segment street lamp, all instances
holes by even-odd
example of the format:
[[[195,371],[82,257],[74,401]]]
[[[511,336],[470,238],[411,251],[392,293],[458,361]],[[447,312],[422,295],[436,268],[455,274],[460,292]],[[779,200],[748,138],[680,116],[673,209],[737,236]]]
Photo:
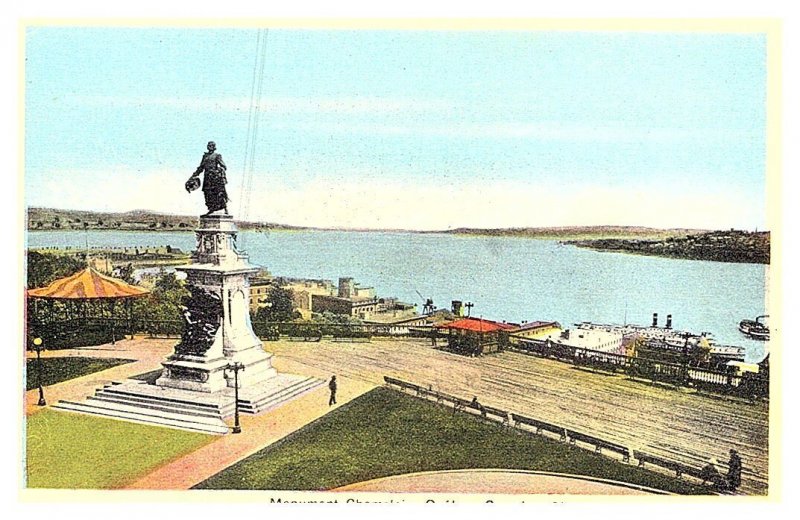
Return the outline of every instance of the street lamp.
[[[234,426],[232,430],[233,434],[241,433],[241,428],[239,420],[239,409],[238,388],[239,390],[238,375],[239,371],[243,371],[245,368],[244,364],[240,362],[234,362],[228,364],[224,369],[233,371],[234,375],[235,411],[235,415]]]
[[[38,406],[46,406],[46,401],[44,395],[42,383],[42,374],[41,351],[41,347],[43,342],[40,337],[33,338],[33,343],[36,348],[37,356],[37,371],[38,385],[39,395]]]
[[[683,364],[682,383],[685,387],[688,383],[689,377],[689,363],[690,359],[689,354],[689,343],[690,333],[684,333],[684,343],[682,351],[683,357]]]

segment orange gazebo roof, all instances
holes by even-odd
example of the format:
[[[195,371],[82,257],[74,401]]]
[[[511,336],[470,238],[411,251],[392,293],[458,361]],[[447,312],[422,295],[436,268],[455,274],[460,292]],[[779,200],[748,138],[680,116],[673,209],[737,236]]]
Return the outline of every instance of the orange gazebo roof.
[[[101,274],[92,268],[88,267],[82,271],[67,277],[55,281],[46,287],[27,290],[28,296],[36,298],[65,299],[104,299],[125,298],[142,296],[150,292],[145,289],[132,285],[120,280]]]

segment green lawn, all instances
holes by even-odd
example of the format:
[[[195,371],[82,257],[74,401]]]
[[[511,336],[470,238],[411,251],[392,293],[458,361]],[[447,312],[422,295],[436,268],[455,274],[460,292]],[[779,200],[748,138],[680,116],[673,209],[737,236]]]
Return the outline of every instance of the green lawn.
[[[120,487],[135,480],[160,466],[219,438],[214,436],[66,412],[43,410],[28,417],[26,424],[26,454],[27,488],[87,488],[92,489]]]
[[[79,377],[133,361],[128,359],[106,358],[65,357],[57,358],[42,358],[42,386],[47,386],[71,379]],[[39,387],[37,359],[28,359],[26,369],[26,389],[29,390]]]
[[[323,490],[385,476],[424,471],[477,468],[500,468],[534,470],[591,476],[627,482],[684,494],[698,494],[706,492],[702,488],[576,447],[545,438],[517,432],[463,413],[453,414],[450,409],[384,388],[377,388],[314,422],[278,443],[262,450],[195,486],[200,489],[260,489]]]

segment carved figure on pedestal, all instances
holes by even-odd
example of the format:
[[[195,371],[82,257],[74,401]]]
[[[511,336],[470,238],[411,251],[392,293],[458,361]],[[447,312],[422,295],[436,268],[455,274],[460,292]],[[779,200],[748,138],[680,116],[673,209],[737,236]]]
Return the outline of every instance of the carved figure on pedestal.
[[[185,325],[181,341],[175,348],[176,354],[183,355],[193,355],[202,356],[211,346],[218,329],[221,325],[223,314],[223,307],[221,297],[215,293],[196,286],[189,285],[188,288],[191,294],[187,299],[183,308],[183,313]]]
[[[226,215],[228,214],[227,203],[229,200],[225,186],[227,184],[226,171],[226,166],[220,154],[216,153],[216,144],[211,140],[207,145],[208,150],[203,156],[199,165],[196,170],[185,184],[185,187],[188,192],[194,191],[200,186],[199,175],[204,172],[204,178],[202,187],[208,212],[203,216],[207,216],[216,211],[223,210]]]

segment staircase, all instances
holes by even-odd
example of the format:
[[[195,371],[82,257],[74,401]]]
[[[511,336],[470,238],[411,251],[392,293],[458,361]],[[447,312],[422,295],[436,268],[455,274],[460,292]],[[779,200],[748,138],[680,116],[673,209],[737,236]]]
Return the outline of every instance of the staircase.
[[[223,420],[234,415],[234,390],[230,388],[212,394],[161,387],[141,381],[127,380],[105,385],[83,401],[59,401],[53,408],[60,410],[89,414],[147,424],[217,435],[228,433],[229,427]],[[279,374],[257,387],[239,390],[239,413],[257,414],[271,409],[323,384],[322,380],[285,374]]]
[[[257,387],[243,390],[239,394],[239,409],[241,413],[258,414],[271,409],[304,393],[324,384],[322,380],[310,377],[302,377],[285,374],[279,374],[269,379],[266,383]],[[234,413],[232,408],[226,418]]]

